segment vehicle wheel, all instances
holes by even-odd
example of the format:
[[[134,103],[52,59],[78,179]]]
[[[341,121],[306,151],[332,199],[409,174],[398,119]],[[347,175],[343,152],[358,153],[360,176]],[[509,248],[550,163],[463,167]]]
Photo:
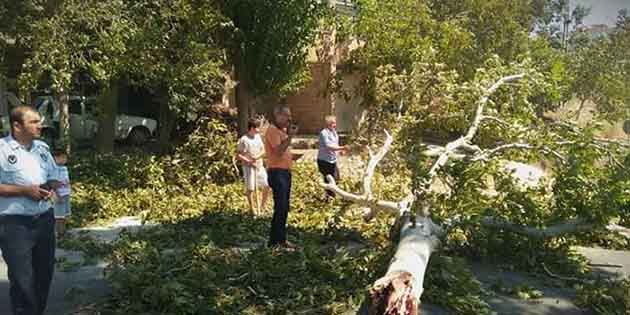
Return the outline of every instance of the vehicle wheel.
[[[45,142],[52,148],[54,147],[55,135],[55,131],[52,129],[44,129],[43,131],[42,129],[40,140],[44,141]]]
[[[150,136],[149,131],[143,128],[133,128],[128,137],[129,142],[133,145],[137,145],[137,146],[145,144],[148,140]]]

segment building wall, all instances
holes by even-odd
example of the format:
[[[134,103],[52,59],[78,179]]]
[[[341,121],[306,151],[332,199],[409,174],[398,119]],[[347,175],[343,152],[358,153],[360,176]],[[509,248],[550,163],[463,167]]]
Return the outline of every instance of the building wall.
[[[356,94],[361,81],[361,75],[358,73],[344,74],[343,81],[342,91],[335,96],[335,113],[337,120],[337,131],[344,133],[349,133],[355,128],[360,118],[362,111],[360,105],[363,99],[362,97]]]
[[[327,94],[327,82],[329,81],[330,65],[323,63],[310,63],[310,67],[312,79],[310,83],[297,93],[286,98],[286,103],[291,109],[294,122],[299,125],[300,129],[299,134],[315,134],[319,132],[324,125],[324,117],[332,113],[333,110],[329,96]]]

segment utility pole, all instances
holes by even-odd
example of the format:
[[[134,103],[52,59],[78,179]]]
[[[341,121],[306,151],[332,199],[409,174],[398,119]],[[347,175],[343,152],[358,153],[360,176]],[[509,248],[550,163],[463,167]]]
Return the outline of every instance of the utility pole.
[[[572,21],[571,15],[570,0],[566,0],[566,2],[563,8],[562,19],[563,26],[562,39],[562,46],[565,52],[568,50],[568,37],[569,27]]]

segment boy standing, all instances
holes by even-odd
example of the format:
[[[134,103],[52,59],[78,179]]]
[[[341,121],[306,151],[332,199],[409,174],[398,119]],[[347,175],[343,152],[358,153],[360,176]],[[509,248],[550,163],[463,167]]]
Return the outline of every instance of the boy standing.
[[[254,214],[260,215],[261,209],[265,206],[270,190],[267,180],[267,175],[262,159],[265,153],[264,145],[258,129],[262,125],[260,121],[252,118],[248,122],[248,132],[239,139],[237,149],[237,158],[242,164],[243,168],[245,188],[250,210]],[[261,204],[258,203],[258,190],[262,190],[262,200]]]
[[[55,190],[58,198],[54,205],[55,227],[58,236],[64,235],[66,230],[65,224],[67,217],[71,214],[70,201],[70,197],[71,191],[70,186],[69,173],[66,166],[67,160],[67,154],[62,150],[57,150],[53,153],[59,180],[61,185]]]

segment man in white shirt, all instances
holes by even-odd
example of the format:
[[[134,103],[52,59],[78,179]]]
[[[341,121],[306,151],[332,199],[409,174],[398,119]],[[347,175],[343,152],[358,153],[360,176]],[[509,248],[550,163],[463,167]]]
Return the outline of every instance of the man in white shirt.
[[[51,202],[55,190],[60,186],[53,158],[46,143],[35,139],[39,137],[41,132],[41,117],[33,108],[26,106],[18,106],[10,112],[11,135],[0,139],[0,248],[8,269],[12,313],[16,315],[41,315],[45,312],[49,290],[54,272],[55,256],[54,216]]]
[[[322,129],[319,135],[319,149],[317,159],[318,168],[320,172],[324,177],[325,182],[328,183],[327,175],[331,175],[335,180],[339,180],[339,172],[337,164],[337,156],[338,152],[346,152],[348,147],[339,145],[339,137],[336,130],[336,117],[331,115],[325,116],[326,128]],[[326,190],[326,193],[329,198],[335,195],[333,191]]]

